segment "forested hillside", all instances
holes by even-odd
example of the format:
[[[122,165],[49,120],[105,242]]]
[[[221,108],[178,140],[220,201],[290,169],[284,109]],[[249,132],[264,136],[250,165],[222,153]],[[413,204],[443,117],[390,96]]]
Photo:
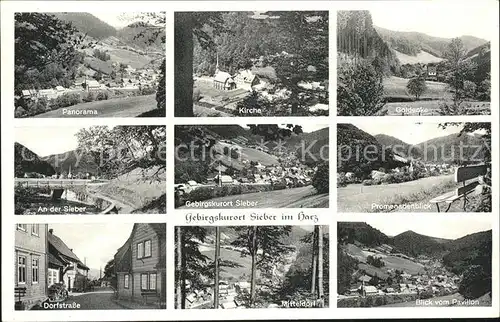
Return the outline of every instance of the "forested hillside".
[[[53,13],[54,16],[63,21],[70,22],[72,25],[74,27],[84,34],[86,34],[91,37],[101,40],[111,36],[116,36],[116,29],[93,15],[89,13],[83,12],[62,12],[60,13]]]
[[[54,168],[47,162],[41,159],[38,155],[19,143],[15,142],[14,147],[14,154],[15,176],[18,177],[23,177],[27,173],[31,172],[43,175],[53,175],[55,172]]]

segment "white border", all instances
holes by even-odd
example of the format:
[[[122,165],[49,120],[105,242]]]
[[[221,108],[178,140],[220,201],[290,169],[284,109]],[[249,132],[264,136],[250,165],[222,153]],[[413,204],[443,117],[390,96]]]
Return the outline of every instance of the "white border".
[[[5,289],[2,298],[2,319],[8,321],[69,321],[73,320],[96,321],[129,320],[187,320],[256,319],[261,320],[299,318],[305,319],[318,318],[328,319],[339,318],[369,318],[492,317],[499,316],[499,268],[498,264],[499,244],[499,180],[493,180],[493,211],[491,215],[471,214],[449,214],[449,220],[473,219],[478,216],[489,216],[493,229],[493,306],[489,308],[456,307],[452,308],[376,308],[368,309],[336,308],[336,221],[365,220],[374,216],[383,216],[403,218],[410,214],[361,214],[337,215],[335,182],[336,154],[333,147],[330,152],[330,209],[300,209],[321,215],[321,224],[330,224],[330,307],[322,309],[293,309],[203,310],[174,310],[173,245],[173,226],[183,224],[183,213],[191,210],[173,210],[173,195],[168,188],[173,186],[173,148],[167,149],[167,215],[120,215],[120,222],[167,222],[167,310],[91,311],[37,311],[33,312],[15,311],[12,293],[14,265],[11,265],[14,234],[13,226],[15,222],[58,223],[91,223],[108,222],[119,218],[114,216],[72,216],[62,215],[40,216],[13,216],[13,181],[5,178],[13,178],[13,126],[30,126],[77,125],[167,125],[167,146],[173,147],[174,124],[215,124],[304,123],[327,124],[330,128],[330,146],[336,145],[336,123],[361,122],[400,122],[403,116],[371,117],[336,117],[336,10],[368,9],[381,5],[389,10],[394,1],[192,1],[102,1],[98,2],[78,1],[30,1],[1,1],[1,32],[2,128],[2,224],[2,271],[2,284]],[[174,11],[190,11],[195,10],[208,11],[297,10],[330,10],[330,16],[330,109],[328,117],[306,118],[288,117],[204,118],[174,118],[173,77],[173,23]],[[89,8],[101,11],[166,11],[167,16],[166,45],[166,66],[167,118],[79,118],[57,119],[13,119],[13,102],[13,13],[19,11],[41,11],[50,12],[63,11],[86,12]],[[442,6],[445,15],[448,6],[458,6],[466,10],[470,6],[489,6],[496,14],[496,21],[484,21],[491,24],[492,58],[492,116],[443,117],[437,116],[422,117],[404,116],[404,121],[414,122],[473,121],[492,121],[493,177],[499,178],[499,125],[498,26],[498,4],[494,1],[432,1]],[[224,213],[262,212],[267,209],[250,210],[220,210]],[[278,213],[295,213],[296,209],[267,210]],[[412,216],[432,219],[432,215],[412,213]],[[196,210],[208,213],[214,210]]]

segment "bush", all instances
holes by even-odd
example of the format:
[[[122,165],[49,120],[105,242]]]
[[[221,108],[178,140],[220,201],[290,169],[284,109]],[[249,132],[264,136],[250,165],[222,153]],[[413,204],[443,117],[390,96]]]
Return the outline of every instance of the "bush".
[[[369,179],[365,180],[363,180],[362,183],[362,185],[369,186],[373,185],[373,180]]]
[[[27,115],[27,113],[25,109],[23,107],[19,106],[15,109],[15,116],[16,118],[25,117],[23,116]]]
[[[347,186],[348,182],[346,175],[343,173],[339,173],[337,177],[337,187],[343,187]]]
[[[85,102],[91,102],[95,100],[94,94],[91,92],[89,92],[83,96],[82,101]]]
[[[96,96],[95,99],[95,100],[99,101],[106,100],[109,98],[109,93],[106,91],[99,91]]]
[[[467,98],[475,98],[476,96],[476,91],[477,87],[475,83],[471,81],[465,80],[463,84],[463,88],[464,94]]]
[[[338,74],[337,97],[338,115],[343,116],[367,116],[380,114],[384,106],[384,90],[382,82],[382,75],[378,73],[372,65],[366,62],[362,62],[358,64],[345,64],[340,66]]]
[[[326,162],[322,162],[318,167],[318,169],[314,175],[313,179],[312,180],[312,184],[319,194],[320,193],[328,193],[329,191],[329,164]]]

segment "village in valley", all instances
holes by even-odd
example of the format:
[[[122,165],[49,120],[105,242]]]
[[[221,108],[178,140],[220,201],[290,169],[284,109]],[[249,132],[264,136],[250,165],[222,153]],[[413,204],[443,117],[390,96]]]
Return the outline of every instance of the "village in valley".
[[[166,307],[166,225],[154,223],[138,223],[134,224],[82,224],[17,224],[15,234],[16,267],[15,272],[15,310],[52,310],[57,309],[92,310],[115,309],[158,309]],[[98,246],[103,237],[99,235],[109,231],[112,227],[115,237],[111,240],[106,236],[106,245]],[[98,251],[80,242],[91,238],[90,245],[100,248]],[[85,257],[78,256],[84,252]],[[86,238],[81,239],[83,233]],[[91,231],[82,231],[83,228]]]
[[[491,232],[484,222],[476,224],[485,228],[478,232],[472,232],[454,239],[431,237],[409,230],[390,237],[369,224],[361,222],[339,222],[338,227],[338,295],[337,299],[339,307],[362,307],[385,306],[403,307],[416,306],[486,306],[491,305]],[[415,227],[414,219],[405,225]],[[421,220],[419,227],[426,226]],[[376,228],[382,225],[378,222]]]
[[[176,34],[175,63],[176,67],[175,116],[309,116],[328,115],[329,105],[328,62],[328,12],[316,11],[281,11],[259,12],[208,12],[202,15],[190,12],[176,13]]]
[[[164,43],[164,15],[160,13],[145,13],[141,15],[121,14],[114,15],[83,13],[39,13],[23,14],[16,14],[16,68],[15,91],[15,117],[116,117],[161,116],[164,103],[165,62]],[[25,48],[22,43],[30,43],[34,36],[28,26],[35,26],[47,38],[39,38],[47,42]],[[53,46],[66,50],[51,51]],[[37,26],[43,22],[49,27]],[[58,38],[57,30],[63,37]]]
[[[220,208],[283,207],[326,207],[328,203],[328,181],[320,180],[319,176],[327,176],[328,166],[328,128],[318,127],[308,133],[303,132],[301,127],[295,127],[297,134],[293,133],[293,128],[280,128],[289,134],[273,141],[265,142],[264,137],[259,134],[259,129],[264,130],[265,125],[246,128],[237,125],[207,126],[200,127],[176,126],[176,182],[175,186],[176,206],[184,208]],[[275,125],[269,125],[278,131],[282,131]],[[307,151],[302,150],[302,146],[311,148]]]

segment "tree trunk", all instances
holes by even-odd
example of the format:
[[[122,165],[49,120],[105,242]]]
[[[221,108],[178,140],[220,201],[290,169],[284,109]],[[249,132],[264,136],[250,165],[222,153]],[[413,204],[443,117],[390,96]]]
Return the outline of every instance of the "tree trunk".
[[[177,267],[177,287],[176,291],[177,303],[176,307],[179,308],[183,308],[182,301],[183,296],[182,293],[183,293],[182,286],[183,275],[182,264],[183,260],[182,259],[182,234],[181,227],[177,226],[179,227],[176,227],[177,233],[177,259],[176,263]]]
[[[193,28],[194,23],[192,19],[191,13],[186,13],[181,12],[175,13],[174,42],[175,51],[174,52],[174,92],[175,102],[174,113],[176,117],[194,117],[193,110]]]
[[[256,289],[256,267],[257,245],[257,226],[253,226],[255,227],[252,227],[252,243],[251,264],[251,282],[250,299],[250,303],[251,307],[253,305],[255,301]]]
[[[318,226],[318,295],[320,299],[322,299],[324,295],[323,284],[323,228],[322,226]]]
[[[219,269],[220,247],[220,227],[216,225],[216,230],[215,251],[215,266],[214,293],[214,309],[218,309],[219,305]]]
[[[314,229],[312,239],[312,244],[313,242],[312,249],[312,266],[311,287],[311,294],[314,296],[316,293],[316,281],[317,261],[317,254],[316,250],[317,240],[317,226],[315,226]]]

